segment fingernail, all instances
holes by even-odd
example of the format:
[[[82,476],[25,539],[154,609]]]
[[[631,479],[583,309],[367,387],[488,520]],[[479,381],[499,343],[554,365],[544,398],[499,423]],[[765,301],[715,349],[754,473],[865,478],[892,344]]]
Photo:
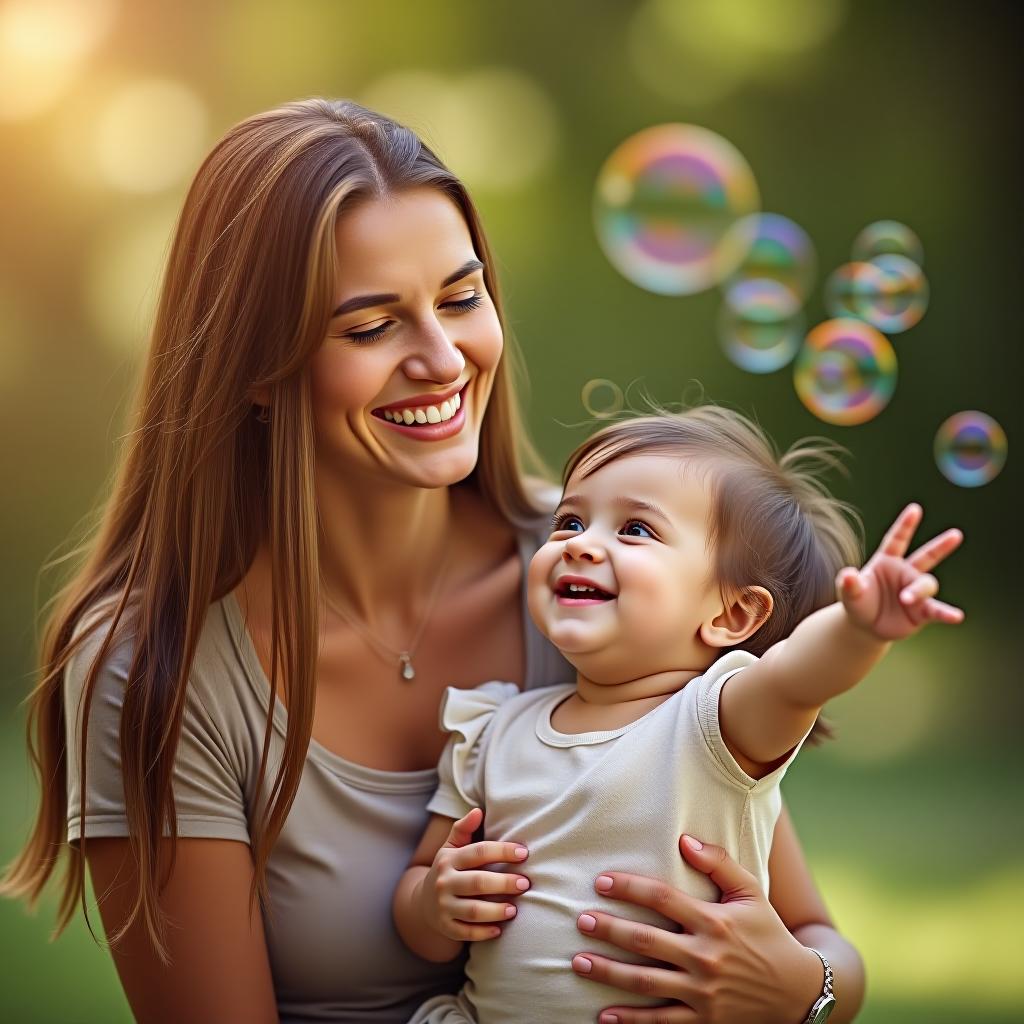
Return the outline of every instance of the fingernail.
[[[525,859],[528,854],[528,850],[523,847],[516,847],[515,854],[516,858],[521,859]]]
[[[573,968],[580,973],[587,974],[591,972],[593,966],[591,961],[585,957],[578,954],[573,960],[572,963]]]
[[[688,835],[684,835],[683,838],[684,843],[693,851],[699,851],[703,849],[703,844],[698,840]]]
[[[530,887],[530,883],[527,879],[523,878],[519,878],[516,882],[516,887],[521,891],[525,891]]]
[[[910,603],[913,599],[913,592],[909,590],[906,590],[900,593],[900,599],[902,603]]]
[[[505,918],[511,918],[515,916],[517,912],[516,907],[512,906],[508,906],[505,910]]]
[[[596,919],[591,915],[587,914],[582,914],[578,919],[578,924],[581,929],[588,932],[594,931],[596,927],[597,923]]]
[[[602,875],[596,879],[596,888],[602,892],[607,892],[612,888],[614,881],[610,876]]]
[[[600,1024],[619,1024],[620,1018],[614,1014],[604,1014],[599,1018]]]

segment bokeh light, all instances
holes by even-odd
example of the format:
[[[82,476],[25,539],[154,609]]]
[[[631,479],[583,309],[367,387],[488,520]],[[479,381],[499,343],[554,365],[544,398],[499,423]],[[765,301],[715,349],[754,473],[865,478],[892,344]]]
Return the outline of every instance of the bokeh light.
[[[794,70],[800,57],[823,45],[841,25],[846,15],[846,0],[775,0],[770,4],[754,0],[648,0],[637,8],[627,32],[632,68],[644,83],[668,100],[693,104],[710,104],[725,97],[751,78],[778,76]]]
[[[894,254],[903,256],[919,266],[923,266],[924,256],[922,243],[914,231],[902,223],[891,220],[882,220],[869,225],[860,232],[854,241],[851,252],[851,258],[855,261],[867,261],[884,254]]]
[[[612,153],[599,172],[595,193],[595,220],[599,242],[612,265],[632,283],[657,294],[682,295],[705,291],[735,269],[719,251],[725,234],[739,219],[755,211],[759,203],[759,191],[748,163],[731,143],[709,130],[694,125],[668,124],[646,129],[627,139]],[[732,253],[736,263],[746,254]]]
[[[114,23],[118,5],[114,0],[6,0],[0,7],[0,120],[19,121],[38,115],[54,105],[70,88],[80,71],[83,63],[109,33]]]
[[[816,269],[816,256],[813,243],[804,229],[790,219],[776,213],[757,213],[738,220],[726,233],[719,251],[719,257],[724,265],[735,268],[723,277],[726,282],[747,279],[766,279],[776,281],[787,288],[799,299],[806,299],[815,281]]]
[[[999,474],[1006,462],[1008,450],[1007,436],[1000,424],[985,413],[971,410],[958,413],[948,418],[937,431],[934,443],[934,454],[939,469],[946,478],[958,486],[968,488],[981,486],[990,482]]]
[[[110,185],[129,192],[146,193],[158,192],[178,183],[198,166],[207,141],[207,115],[205,105],[196,92],[181,82],[159,78],[147,78],[126,84],[109,97],[97,118],[94,137],[94,154],[99,175]]]
[[[581,392],[581,401],[588,414],[597,419],[606,419],[614,416],[624,408],[624,398],[622,390],[618,384],[611,380],[602,378],[596,378],[585,382]]]
[[[156,306],[161,278],[178,211],[176,200],[163,203],[131,219],[114,223],[96,239],[85,268],[84,302],[97,336],[108,350],[120,357],[137,358],[145,349]]]
[[[776,280],[754,278],[737,282],[727,290],[719,315],[719,340],[726,355],[737,367],[755,373],[769,373],[787,365],[796,354],[803,339],[806,322],[800,310],[800,302],[788,287]]]
[[[875,417],[886,407],[895,391],[897,375],[896,354],[886,337],[867,323],[851,318],[840,318],[823,322],[812,329],[798,355],[794,367],[794,383],[798,396],[808,410],[825,422],[845,426],[861,424]]]
[[[559,130],[554,105],[543,90],[531,77],[511,68],[487,67],[456,76],[445,76],[431,71],[405,70],[378,79],[360,93],[360,102],[419,131],[453,170],[473,187],[502,191],[523,187],[549,167],[557,147]]]

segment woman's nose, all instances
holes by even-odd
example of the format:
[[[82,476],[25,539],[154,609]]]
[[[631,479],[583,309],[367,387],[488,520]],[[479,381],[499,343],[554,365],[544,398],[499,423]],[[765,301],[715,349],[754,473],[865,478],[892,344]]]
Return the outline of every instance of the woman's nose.
[[[465,358],[455,341],[451,339],[440,322],[435,318],[431,318],[424,326],[419,336],[414,350],[405,361],[405,372],[411,379],[423,379],[445,384],[453,383],[461,377],[466,364]]]

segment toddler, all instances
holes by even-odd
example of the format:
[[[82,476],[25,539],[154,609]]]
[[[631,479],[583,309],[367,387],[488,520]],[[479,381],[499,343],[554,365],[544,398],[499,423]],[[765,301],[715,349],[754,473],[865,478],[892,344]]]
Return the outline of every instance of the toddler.
[[[963,612],[935,599],[939,584],[929,571],[961,542],[955,529],[905,555],[922,510],[908,505],[863,569],[849,508],[831,497],[812,471],[837,462],[828,449],[806,441],[780,457],[756,425],[727,409],[705,405],[682,413],[638,417],[604,427],[570,456],[549,539],[530,563],[527,597],[535,624],[578,670],[576,683],[520,692],[512,683],[488,682],[474,689],[447,688],[440,723],[451,735],[439,763],[440,786],[427,807],[434,815],[393,899],[396,928],[412,951],[432,961],[450,961],[470,942],[465,988],[457,995],[436,997],[422,1006],[410,1024],[594,1021],[602,1008],[624,1000],[622,991],[575,976],[569,962],[582,945],[576,919],[594,904],[593,879],[609,867],[655,877],[697,898],[717,900],[714,884],[680,858],[676,844],[683,831],[723,847],[768,888],[767,861],[781,804],[779,781],[814,725],[823,703],[860,682],[893,641],[912,634],[928,621],[960,622]],[[674,932],[679,927],[652,910],[630,906],[631,917]],[[657,963],[597,941],[616,960]],[[651,1006],[660,1000],[627,997],[631,1003]],[[528,857],[529,879],[515,870]],[[482,823],[485,841],[471,842]]]

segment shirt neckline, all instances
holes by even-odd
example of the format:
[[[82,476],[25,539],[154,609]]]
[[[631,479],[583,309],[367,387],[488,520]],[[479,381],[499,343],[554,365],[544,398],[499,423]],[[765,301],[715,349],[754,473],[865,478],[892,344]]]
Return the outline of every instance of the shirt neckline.
[[[351,761],[332,751],[311,737],[306,757],[333,773],[360,788],[381,792],[407,793],[434,791],[438,781],[437,767],[408,771],[394,771],[375,768]],[[270,710],[270,684],[257,655],[234,591],[230,590],[221,600],[222,611],[232,643],[245,669],[246,678],[264,713]],[[529,688],[536,667],[540,662],[540,634],[536,632],[529,615],[526,599],[527,565],[532,554],[526,530],[516,530],[517,547],[522,571],[520,593],[524,630],[524,690]],[[279,702],[274,702],[273,727],[283,740],[287,727],[287,709]]]
[[[583,733],[569,734],[556,731],[551,723],[551,716],[558,705],[576,689],[575,683],[556,688],[558,692],[542,702],[535,719],[535,733],[538,739],[550,746],[565,748],[586,745],[595,745],[612,740],[638,727],[649,720],[664,708],[680,699],[684,690],[701,677],[689,681],[683,688],[669,696],[666,700],[635,720],[615,729],[591,731]]]

